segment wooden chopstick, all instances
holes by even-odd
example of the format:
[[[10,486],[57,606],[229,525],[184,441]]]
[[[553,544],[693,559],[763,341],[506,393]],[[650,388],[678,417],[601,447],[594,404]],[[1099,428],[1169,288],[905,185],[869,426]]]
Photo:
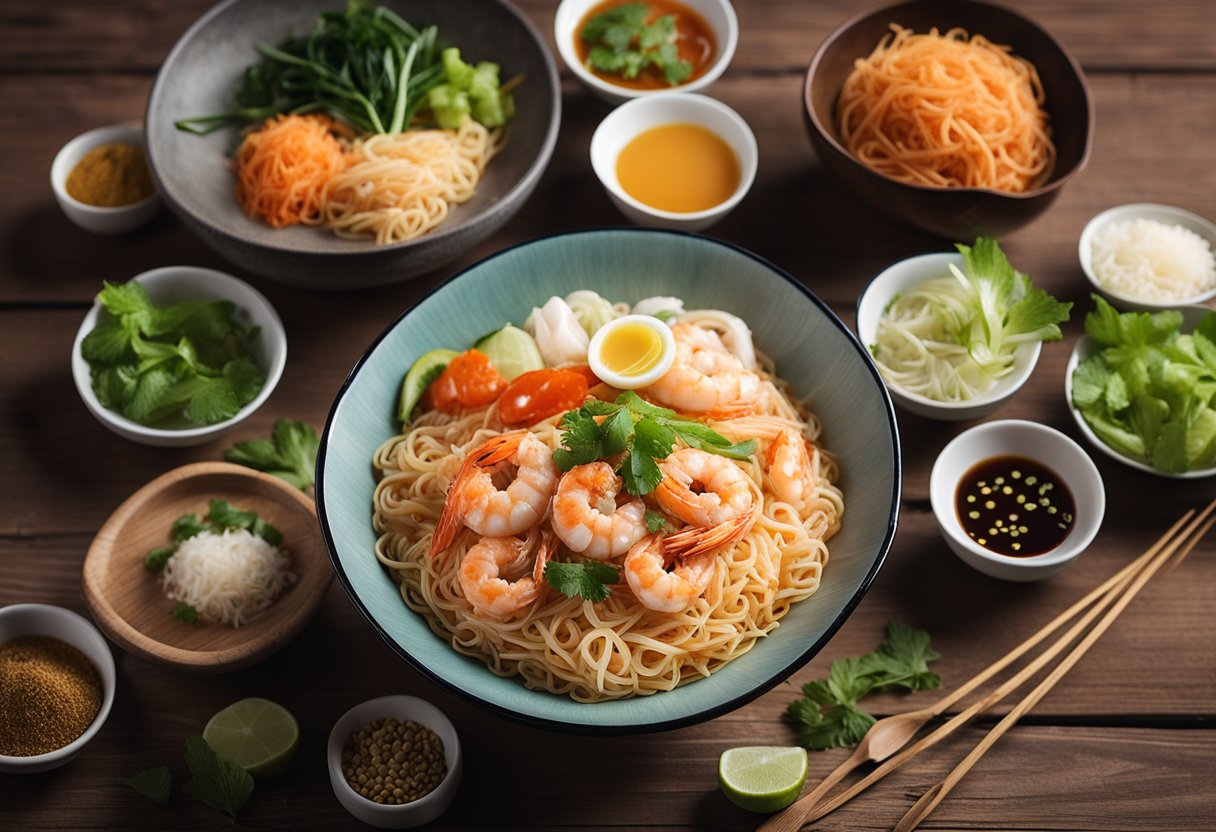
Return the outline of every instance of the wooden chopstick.
[[[1083,618],[1023,670],[989,694],[936,729],[913,745],[890,758],[863,779],[835,797],[804,813],[801,823],[817,820],[849,801],[923,750],[939,742],[976,716],[998,702],[1022,684],[1071,643],[1134,578],[1138,570],[1146,566],[1166,548],[1171,555],[1177,548],[1177,544],[1193,531],[1216,506],[1215,499],[1193,520],[1194,510],[1188,511],[1142,555],[1108,580],[1028,640],[1036,643],[1069,618],[1105,589],[1105,595]],[[1189,519],[1191,523],[1171,545],[1171,538]],[[1020,646],[1013,651],[1020,655],[1025,652]],[[798,803],[784,810],[789,813]]]
[[[1214,501],[1190,526],[1185,533],[1142,571],[1102,619],[1052,672],[1010,711],[944,779],[927,791],[896,825],[895,832],[912,832],[940,803],[1003,734],[1038,703],[1090,648],[1129,604],[1148,581],[1171,557],[1177,548],[1181,561],[1216,523],[1216,518],[1202,522],[1216,505]],[[1183,540],[1186,544],[1178,549]],[[1198,523],[1204,524],[1196,530]]]
[[[930,710],[939,715],[1030,650],[1097,600],[1116,587],[1122,588],[1128,579],[1146,565],[1168,541],[1194,514],[1194,510],[1189,510],[1143,554],[1080,599],[1034,634],[952,692],[938,700]],[[812,818],[811,813],[816,803],[844,777],[869,759],[855,754],[847,759],[831,772],[810,792],[760,826],[757,832],[794,832],[806,822],[822,816],[818,814]]]

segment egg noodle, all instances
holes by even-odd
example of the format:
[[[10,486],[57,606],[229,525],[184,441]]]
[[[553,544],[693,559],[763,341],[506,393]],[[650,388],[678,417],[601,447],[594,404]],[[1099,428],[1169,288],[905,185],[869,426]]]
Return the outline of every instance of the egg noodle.
[[[940,35],[936,27],[922,35],[892,23],[891,30],[868,57],[857,60],[842,89],[836,110],[843,145],[863,164],[887,176],[912,184],[940,187],[970,187],[1022,193],[1043,184],[1052,171],[1055,154],[1045,109],[1043,87],[1033,64],[1011,54],[1011,49],[955,27]]]
[[[463,596],[458,572],[461,559],[479,538],[465,528],[450,548],[432,559],[428,550],[448,489],[466,453],[488,438],[503,433],[495,405],[456,417],[430,410],[415,421],[409,431],[383,442],[372,461],[380,478],[374,496],[374,527],[377,533],[376,556],[399,584],[405,604],[426,619],[431,629],[461,653],[481,659],[498,676],[521,676],[526,687],[567,695],[577,701],[591,702],[650,694],[702,678],[749,650],[761,638],[774,630],[791,605],[815,593],[828,558],[827,540],[838,530],[844,506],[835,459],[817,445],[821,424],[807,409],[796,403],[768,366],[761,374],[763,391],[757,411],[745,417],[709,423],[731,441],[758,440],[757,453],[738,464],[759,503],[758,519],[741,541],[719,553],[705,592],[681,613],[656,612],[641,605],[623,579],[602,603],[567,597],[550,588],[538,599],[505,619],[478,612]],[[775,496],[763,460],[767,446],[789,427],[801,432],[815,446],[811,457],[815,486],[803,513]],[[530,428],[531,433],[551,448],[561,447],[560,413]]]

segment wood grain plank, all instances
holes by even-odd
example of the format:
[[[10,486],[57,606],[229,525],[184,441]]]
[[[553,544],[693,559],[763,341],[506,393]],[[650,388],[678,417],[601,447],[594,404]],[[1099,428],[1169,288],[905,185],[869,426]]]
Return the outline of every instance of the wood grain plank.
[[[3,166],[0,182],[9,196],[0,208],[0,303],[89,301],[103,278],[121,280],[152,267],[185,262],[233,271],[167,213],[149,227],[123,238],[95,237],[69,223],[55,205],[45,177],[57,148],[77,133],[106,122],[139,117],[147,88],[146,78],[105,75],[94,79],[0,78],[0,128],[9,138],[14,156],[29,164]],[[947,242],[892,222],[840,190],[819,166],[804,131],[799,108],[800,80],[792,74],[765,78],[729,78],[714,91],[748,120],[758,138],[761,163],[752,193],[710,234],[744,246],[788,269],[828,301],[850,312],[858,293],[872,275],[895,259],[945,248]],[[1178,149],[1208,147],[1216,129],[1216,84],[1208,76],[1124,75],[1095,78],[1098,125],[1091,163],[1044,216],[1003,240],[1013,262],[1053,292],[1072,300],[1085,300],[1088,288],[1076,258],[1076,242],[1087,219],[1111,205],[1139,201],[1166,202],[1216,218],[1216,203],[1207,156]],[[564,89],[564,118],[557,150],[535,194],[521,212],[493,237],[429,278],[431,282],[508,245],[558,231],[624,223],[593,179],[587,155],[591,135],[608,108],[569,82]],[[388,288],[379,296],[389,309],[417,296],[427,283]],[[23,129],[31,121],[48,125],[42,132]]]
[[[41,72],[118,71],[154,72],[179,36],[213,4],[208,0],[182,0],[169,4],[148,0],[135,0],[102,11],[88,0],[47,3],[36,0],[9,0],[0,16],[0,25],[10,37],[0,58],[0,71],[29,75]],[[1100,5],[1068,5],[1045,0],[1027,0],[1017,4],[1018,10],[1042,24],[1064,42],[1087,69],[1156,69],[1210,70],[1216,67],[1216,44],[1209,34],[1216,23],[1216,7],[1204,0],[1176,0],[1167,4],[1151,4],[1128,0],[1111,0]],[[856,13],[879,5],[865,0],[824,0],[809,15],[804,0],[750,0],[735,4],[740,24],[740,41],[730,72],[804,70],[817,46],[830,31]],[[515,4],[527,14],[553,50],[553,12],[557,0],[521,0]]]

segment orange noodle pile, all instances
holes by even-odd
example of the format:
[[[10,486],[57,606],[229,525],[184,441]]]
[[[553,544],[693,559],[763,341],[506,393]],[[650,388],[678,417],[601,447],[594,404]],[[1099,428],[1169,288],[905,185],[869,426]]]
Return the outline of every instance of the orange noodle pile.
[[[836,112],[844,145],[861,163],[896,180],[925,186],[985,188],[1020,193],[1040,186],[1050,175],[1055,157],[1042,86],[1034,65],[1011,54],[1011,49],[955,27],[941,35],[936,28],[922,35],[892,23],[891,30],[868,57],[857,60],[842,89]]]
[[[319,115],[280,115],[268,120],[259,130],[247,134],[236,155],[237,198],[249,217],[262,216],[270,226],[277,228],[317,219],[321,214],[323,193],[329,180],[347,166],[342,146],[334,135],[335,123],[329,118]]]

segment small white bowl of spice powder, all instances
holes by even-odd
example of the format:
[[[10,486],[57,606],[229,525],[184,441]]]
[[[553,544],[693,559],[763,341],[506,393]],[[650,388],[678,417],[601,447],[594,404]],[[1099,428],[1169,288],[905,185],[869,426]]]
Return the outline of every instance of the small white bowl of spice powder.
[[[419,698],[394,694],[367,701],[346,712],[336,723],[328,740],[328,765],[332,788],[340,803],[357,819],[374,826],[387,829],[409,828],[430,822],[444,812],[455,797],[461,773],[461,749],[454,726],[438,708]]]
[[[73,759],[103,726],[113,704],[116,679],[114,662],[107,643],[94,626],[78,614],[64,608],[41,604],[16,604],[0,608],[0,772],[33,773],[56,768]]]
[[[120,234],[132,231],[150,221],[161,208],[161,200],[155,189],[146,157],[143,132],[139,123],[126,123],[94,129],[73,139],[60,150],[52,163],[50,180],[57,201],[67,218],[82,228],[98,234]]]

